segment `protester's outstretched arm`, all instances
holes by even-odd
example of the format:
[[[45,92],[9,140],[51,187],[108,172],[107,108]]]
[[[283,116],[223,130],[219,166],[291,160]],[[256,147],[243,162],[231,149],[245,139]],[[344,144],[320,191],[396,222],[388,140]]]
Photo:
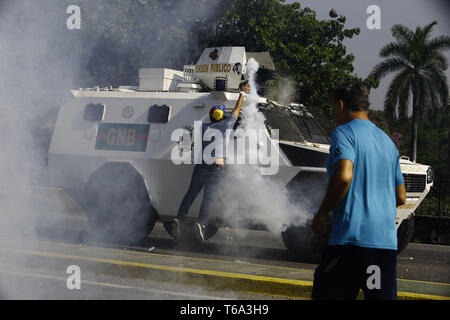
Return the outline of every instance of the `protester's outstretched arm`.
[[[234,114],[236,118],[237,119],[242,108],[243,103],[244,99],[244,95],[241,93],[238,99],[235,107],[232,112],[232,114]],[[239,89],[245,93],[246,94],[247,94],[250,87],[249,83],[248,82],[244,82],[239,85]]]

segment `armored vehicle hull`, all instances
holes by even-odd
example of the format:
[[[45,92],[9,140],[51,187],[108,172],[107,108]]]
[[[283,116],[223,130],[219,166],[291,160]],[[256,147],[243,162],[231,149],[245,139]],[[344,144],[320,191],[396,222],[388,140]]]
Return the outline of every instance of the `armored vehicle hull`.
[[[202,56],[198,65],[185,67],[185,72],[165,69],[146,69],[140,72],[141,78],[140,87],[100,88],[72,90],[72,96],[60,108],[49,151],[50,185],[64,188],[76,198],[87,211],[90,225],[94,233],[104,240],[126,243],[136,243],[147,237],[158,219],[164,222],[176,216],[182,199],[188,188],[194,166],[194,162],[178,163],[172,160],[177,151],[184,148],[184,139],[173,135],[179,128],[191,133],[196,121],[208,122],[208,109],[214,105],[225,104],[228,113],[235,105],[239,94],[234,86],[242,79],[246,64],[245,50],[239,47],[234,56],[232,47],[219,50],[206,49],[209,53]],[[274,143],[277,171],[266,178],[273,182],[273,194],[287,191],[292,202],[301,204],[306,198],[311,204],[308,219],[312,218],[314,206],[318,206],[327,184],[326,164],[330,142],[317,122],[304,106],[299,104],[281,105],[260,97],[258,109],[265,119],[265,133],[272,142],[272,129],[279,129],[279,137]],[[432,186],[432,173],[429,167],[401,159],[401,165],[407,187],[407,203],[397,210],[397,225],[399,229],[399,250],[403,249],[411,238],[411,217]],[[248,213],[251,208],[237,206],[231,214],[225,211],[227,195],[219,191],[217,199],[213,205],[208,236],[212,236],[220,225],[235,225],[272,230],[271,221]],[[301,226],[284,224],[282,236],[288,249],[296,254],[310,245],[324,244],[311,236],[305,242],[305,234],[311,233],[307,223]],[[208,92],[199,92],[203,81],[196,79],[197,75],[211,85],[217,82],[226,91],[218,91],[214,87]],[[196,219],[202,199],[201,193],[192,205],[190,217]],[[227,55],[231,60],[227,63],[221,62],[222,67],[209,67],[208,59],[221,59]],[[252,166],[232,163],[226,166],[224,180],[238,166]],[[226,72],[238,73],[223,81],[227,76]],[[273,217],[281,216],[282,212],[272,212]]]

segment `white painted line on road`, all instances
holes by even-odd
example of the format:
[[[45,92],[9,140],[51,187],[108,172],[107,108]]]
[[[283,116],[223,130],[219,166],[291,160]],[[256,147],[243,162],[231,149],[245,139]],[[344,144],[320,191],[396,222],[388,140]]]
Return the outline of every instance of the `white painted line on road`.
[[[229,298],[223,298],[219,297],[202,295],[194,294],[186,294],[164,290],[151,289],[139,287],[135,287],[126,285],[122,285],[109,283],[86,280],[82,280],[82,284],[114,288],[119,289],[131,290],[144,292],[165,294],[184,297],[200,299],[201,300],[229,300]],[[47,279],[60,280],[65,282],[67,279],[63,277],[52,276],[26,272],[20,272],[2,269],[0,267],[0,273],[15,275],[20,276],[40,278]]]

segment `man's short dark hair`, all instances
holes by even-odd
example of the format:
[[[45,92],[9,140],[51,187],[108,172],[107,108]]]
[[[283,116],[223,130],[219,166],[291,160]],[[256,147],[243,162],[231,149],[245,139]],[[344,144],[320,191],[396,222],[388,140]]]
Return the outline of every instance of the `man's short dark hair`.
[[[370,105],[369,98],[369,90],[367,86],[361,81],[352,81],[338,87],[334,91],[333,98],[334,102],[343,101],[345,107],[349,109],[353,112],[362,111],[367,111]]]

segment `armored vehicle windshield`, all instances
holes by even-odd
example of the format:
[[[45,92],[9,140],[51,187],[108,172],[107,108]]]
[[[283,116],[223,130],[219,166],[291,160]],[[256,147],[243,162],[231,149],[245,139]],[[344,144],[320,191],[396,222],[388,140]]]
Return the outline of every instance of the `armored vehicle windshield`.
[[[274,129],[279,129],[279,138],[281,141],[300,142],[307,142],[323,144],[331,144],[329,139],[312,115],[301,105],[290,105],[286,106],[278,105],[270,102],[266,104],[260,103],[259,106],[259,110],[266,116],[266,125],[269,130]]]

